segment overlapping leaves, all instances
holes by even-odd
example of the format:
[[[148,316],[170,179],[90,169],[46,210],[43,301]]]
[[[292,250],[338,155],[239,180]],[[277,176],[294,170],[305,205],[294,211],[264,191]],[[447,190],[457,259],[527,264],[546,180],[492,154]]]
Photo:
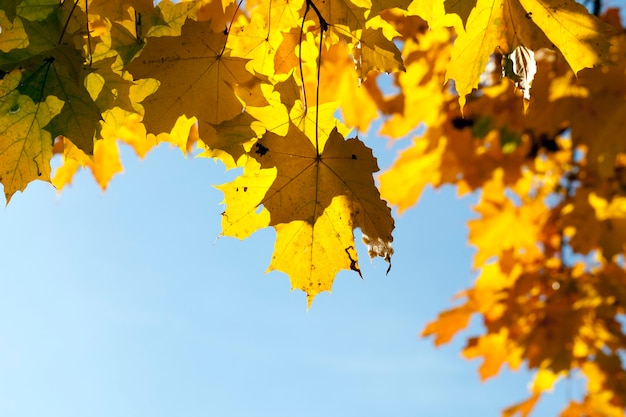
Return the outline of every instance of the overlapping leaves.
[[[344,268],[360,274],[355,229],[360,229],[369,254],[391,261],[393,219],[374,182],[377,160],[350,128],[366,131],[373,120],[385,115],[380,134],[394,138],[415,135],[414,142],[381,177],[382,197],[403,211],[417,202],[425,186],[455,185],[460,194],[480,190],[477,218],[469,224],[469,240],[477,249],[473,267],[480,271],[475,286],[464,292],[464,304],[445,312],[423,331],[439,344],[449,341],[476,313],[484,319],[485,333],[469,338],[464,356],[484,358],[479,373],[484,379],[496,375],[505,363],[514,368],[524,362],[538,372],[528,399],[504,411],[504,416],[527,415],[544,392],[568,372],[581,372],[589,381],[585,397],[567,405],[563,415],[622,416],[626,404],[625,375],[621,360],[626,344],[619,320],[626,306],[623,260],[626,241],[626,131],[626,42],[616,10],[598,19],[572,0],[383,1],[339,0],[164,1],[14,0],[2,5],[0,16],[0,176],[7,200],[34,179],[49,181],[61,190],[81,167],[90,169],[103,189],[121,168],[117,141],[131,145],[142,158],[155,145],[168,141],[187,155],[199,146],[201,154],[243,171],[234,181],[217,187],[224,192],[223,235],[245,238],[260,228],[273,227],[278,235],[269,269],[287,272],[294,287],[306,291],[309,303],[318,292],[330,290],[336,273]],[[54,152],[63,155],[63,164],[50,181],[50,160]],[[392,72],[394,88],[380,88],[383,72]],[[339,110],[347,126],[334,118]]]

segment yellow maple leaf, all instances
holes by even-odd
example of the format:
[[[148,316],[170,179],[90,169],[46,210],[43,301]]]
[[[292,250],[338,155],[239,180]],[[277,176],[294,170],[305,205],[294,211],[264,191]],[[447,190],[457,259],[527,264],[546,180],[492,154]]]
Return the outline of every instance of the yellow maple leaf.
[[[357,139],[345,140],[336,128],[315,147],[313,140],[292,124],[286,137],[269,132],[254,144],[250,154],[257,162],[249,162],[242,178],[220,187],[225,193],[226,202],[244,199],[243,206],[248,208],[242,213],[226,210],[225,219],[229,227],[229,234],[245,236],[264,225],[266,210],[269,214],[269,225],[274,226],[279,234],[276,245],[277,253],[269,268],[281,270],[290,274],[293,286],[307,291],[309,304],[317,293],[329,289],[337,271],[348,268],[358,271],[353,232],[356,227],[361,229],[370,257],[380,256],[389,263],[393,252],[391,245],[394,223],[387,205],[380,197],[371,174],[379,170],[370,150]],[[299,242],[291,250],[306,251],[308,261],[297,266],[286,266],[283,254],[287,249],[287,241]],[[321,236],[325,236],[334,242],[320,243]],[[267,186],[261,200],[257,200],[263,187]]]
[[[253,143],[264,131],[256,122],[256,119],[252,117],[249,113],[245,112],[232,119],[228,120],[216,125],[210,125],[207,129],[207,134],[202,138],[202,142],[206,145],[206,150],[200,155],[204,157],[217,158],[221,160],[228,169],[236,167],[240,158],[250,150]]]
[[[260,164],[253,158],[246,158],[243,174],[232,181],[215,187],[224,193],[224,199],[221,203],[226,205],[226,209],[222,214],[222,235],[244,239],[260,229],[270,225],[270,215],[266,208],[261,206],[264,197],[276,177],[276,168],[261,169]]]
[[[99,15],[113,21],[122,21],[136,18],[135,17],[135,12],[142,14],[145,18],[155,14],[154,2],[150,0],[90,0],[88,3],[87,8],[90,14]],[[81,7],[85,7],[82,2],[78,4]]]
[[[103,191],[107,189],[110,181],[114,175],[123,172],[123,168],[121,164],[118,145],[115,138],[97,140],[94,144],[94,151],[93,156],[88,156],[68,139],[64,139],[63,163],[55,172],[52,183],[55,187],[59,191],[71,184],[73,177],[80,168],[88,168],[92,174],[97,183]]]
[[[234,23],[230,30],[230,35],[228,39],[228,46],[237,56],[248,59],[249,71],[271,76],[274,72],[274,55],[281,44],[283,40],[281,32],[272,28],[266,20],[255,14],[253,20]]]
[[[241,113],[243,107],[234,90],[234,86],[244,86],[251,89],[256,83],[257,79],[245,69],[246,59],[230,56],[230,51],[224,47],[228,35],[222,32],[213,32],[209,22],[199,22],[188,20],[184,26],[180,37],[167,36],[149,39],[139,58],[135,59],[126,69],[137,78],[155,78],[161,83],[157,92],[145,99],[142,103],[146,111],[144,122],[148,131],[153,133],[170,132],[180,114],[189,117],[195,116],[199,121],[216,124],[232,118]],[[200,136],[203,136],[203,124],[199,124]]]
[[[380,177],[380,187],[381,193],[390,203],[398,206],[398,210],[402,212],[416,203],[425,187],[429,184],[436,188],[441,182],[441,167],[447,142],[445,138],[436,138],[426,137],[414,139],[414,145],[401,153],[399,158],[395,161],[391,169],[383,173]]]
[[[470,12],[465,30],[456,29],[460,32],[454,45],[447,77],[455,80],[455,84],[462,108],[465,103],[465,96],[478,86],[480,74],[484,72],[490,56],[497,49],[502,53],[510,53],[515,48],[522,45],[532,50],[536,50],[542,47],[556,47],[561,51],[574,72],[603,63],[608,63],[609,42],[604,34],[607,30],[600,20],[588,13],[586,9],[572,0],[559,1],[549,0],[478,0],[475,8]]]
[[[426,337],[432,335],[436,336],[434,342],[437,347],[438,346],[449,342],[456,333],[468,326],[471,315],[475,313],[475,311],[467,301],[465,304],[445,311],[439,314],[437,319],[427,325],[421,333],[421,336]]]
[[[540,239],[543,225],[548,215],[549,210],[542,201],[533,201],[517,208],[510,200],[505,198],[500,201],[493,201],[488,198],[482,200],[474,209],[481,214],[481,218],[468,222],[469,230],[469,241],[477,247],[478,251],[474,259],[474,266],[479,267],[493,256],[499,256],[501,252],[511,249],[518,253],[528,257],[539,256],[540,250],[538,243]]]
[[[265,0],[252,0],[247,2],[248,7],[255,14],[266,17],[270,25],[277,30],[289,30],[295,27],[300,27],[302,23],[302,14],[305,0],[273,0],[269,2]]]
[[[477,310],[484,315],[486,322],[494,322],[507,312],[504,304],[507,294],[505,290],[515,283],[516,278],[519,276],[519,268],[514,268],[510,271],[502,271],[502,265],[503,261],[501,258],[501,262],[495,262],[484,265],[481,269],[480,274],[476,281],[474,288],[467,291],[468,296]]]
[[[141,122],[141,116],[135,113],[127,112],[117,106],[104,112],[102,116],[100,135],[101,138],[114,140],[119,139],[131,146],[135,151],[139,157],[143,157],[156,145],[156,141],[148,138],[145,127]]]
[[[381,72],[393,72],[405,70],[402,60],[400,51],[394,43],[385,36],[382,29],[365,28],[357,38],[354,44],[353,51],[353,57],[358,76],[360,80],[364,80],[368,77],[368,73],[373,70]]]
[[[610,43],[604,34],[607,29],[605,24],[598,18],[590,14],[584,6],[572,0],[519,0],[527,15],[532,21],[561,52],[572,69],[576,73],[582,69],[609,63],[608,54]]]
[[[213,32],[219,32],[227,29],[233,20],[233,17],[240,8],[240,4],[236,2],[228,0],[199,0],[200,5],[196,13],[196,20],[201,21],[210,21]]]
[[[488,333],[479,337],[475,337],[468,339],[467,345],[463,351],[463,356],[469,359],[477,357],[484,357],[483,362],[479,368],[479,373],[482,380],[485,380],[498,374],[501,367],[505,363],[509,365],[511,369],[517,369],[521,362],[521,350],[512,343],[508,337],[508,330],[503,328],[497,333]]]
[[[366,19],[365,14],[367,10],[368,2],[363,0],[327,0],[318,5],[319,10],[322,16],[326,21],[328,25],[343,33],[347,34],[364,28]],[[318,18],[313,13],[309,13],[308,18],[315,20]]]
[[[354,245],[353,230],[354,226],[347,216],[346,209],[351,207],[351,202],[344,196],[336,196],[332,201],[323,211],[313,224],[299,220],[288,223],[275,225],[277,236],[273,255],[268,271],[276,270],[286,273],[290,278],[292,289],[299,289],[307,293],[307,303],[309,307],[315,296],[321,292],[331,290],[334,278],[339,271],[350,269],[357,272],[361,275]]]
[[[368,125],[378,114],[376,104],[365,87],[361,84],[354,69],[354,61],[349,55],[348,44],[340,43],[331,46],[323,51],[319,82],[324,88],[320,89],[319,104],[335,102],[340,103],[345,123],[350,126],[355,126],[361,131],[367,130]],[[317,77],[309,79],[306,85],[307,93],[311,102],[316,100],[314,93],[316,91]],[[370,81],[375,83],[375,78]],[[369,78],[366,82],[370,82]]]
[[[4,192],[7,204],[16,191],[23,191],[30,182],[34,180],[50,181],[50,160],[52,156],[52,135],[45,129],[54,116],[60,113],[65,103],[53,96],[48,96],[42,101],[36,104],[30,97],[20,94],[17,90],[21,77],[20,71],[16,70],[0,79],[0,181],[4,186]]]
[[[397,73],[395,83],[401,91],[393,98],[402,102],[401,112],[392,108],[383,111],[391,115],[381,129],[381,134],[387,135],[393,138],[403,137],[422,123],[426,124],[431,129],[443,122],[442,114],[444,106],[451,96],[448,89],[444,88],[446,70],[450,57],[450,30],[446,28],[439,28],[423,32],[419,32],[406,39],[403,54],[405,60],[406,72]],[[404,24],[419,27],[419,23],[426,25],[421,19],[415,22],[409,20]]]

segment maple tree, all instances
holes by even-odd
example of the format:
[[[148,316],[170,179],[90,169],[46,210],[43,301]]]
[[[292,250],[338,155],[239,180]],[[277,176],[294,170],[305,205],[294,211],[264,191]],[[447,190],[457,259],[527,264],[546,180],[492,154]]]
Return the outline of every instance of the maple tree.
[[[460,195],[478,192],[477,218],[469,222],[469,241],[476,249],[473,266],[479,274],[474,286],[460,293],[461,304],[443,312],[422,331],[439,345],[447,342],[477,315],[483,319],[484,333],[468,339],[463,355],[484,358],[479,370],[482,379],[496,375],[504,364],[514,369],[523,364],[536,371],[531,397],[503,411],[503,416],[529,416],[538,398],[558,380],[577,372],[588,378],[584,398],[568,403],[561,416],[623,416],[626,405],[626,371],[623,361],[626,339],[622,324],[626,302],[626,36],[616,8],[601,12],[601,2],[595,1],[593,13],[572,0],[248,0],[152,1],[148,0],[8,0],[0,9],[0,176],[7,202],[33,180],[49,181],[61,191],[81,168],[89,168],[103,190],[121,167],[117,142],[129,144],[141,158],[159,143],[168,142],[187,154],[220,160],[228,169],[241,168],[241,176],[217,187],[224,193],[223,235],[243,239],[262,228],[273,226],[278,235],[269,269],[286,272],[294,287],[306,292],[309,305],[317,293],[330,290],[335,275],[344,268],[360,275],[355,230],[359,228],[370,257],[383,257],[391,269],[393,220],[390,205],[402,212],[416,204],[425,186],[454,185]],[[412,135],[413,143],[375,183],[373,174],[379,170],[374,154],[352,131],[365,132],[376,119],[384,120],[379,135],[394,139]],[[49,160],[59,154],[63,162],[52,176]],[[385,87],[388,78],[395,88]]]

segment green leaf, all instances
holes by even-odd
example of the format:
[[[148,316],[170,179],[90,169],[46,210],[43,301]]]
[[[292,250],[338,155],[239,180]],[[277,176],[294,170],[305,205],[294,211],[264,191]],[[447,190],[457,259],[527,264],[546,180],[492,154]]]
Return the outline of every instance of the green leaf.
[[[83,67],[83,60],[76,50],[68,47],[55,50],[53,55],[40,55],[28,61],[24,66],[29,73],[19,86],[20,93],[27,95],[37,102],[43,97],[51,95],[57,97],[65,103],[60,114],[51,121],[48,128],[54,137],[59,136],[65,136],[84,152],[90,156],[93,152],[93,145],[94,135],[101,119],[101,113],[85,86],[85,80],[90,71]]]
[[[4,186],[5,197],[8,203],[15,191],[23,191],[30,182],[36,179],[50,181],[50,160],[52,156],[52,135],[45,128],[53,117],[58,114],[64,103],[53,96],[48,96],[43,102],[34,102],[30,97],[20,94],[17,88],[21,75],[19,71],[13,71],[0,80],[0,181]]]
[[[24,0],[20,2],[13,1],[13,3],[17,3],[16,12],[18,16],[30,21],[42,21],[47,19],[54,11],[58,9],[60,4],[58,0]]]

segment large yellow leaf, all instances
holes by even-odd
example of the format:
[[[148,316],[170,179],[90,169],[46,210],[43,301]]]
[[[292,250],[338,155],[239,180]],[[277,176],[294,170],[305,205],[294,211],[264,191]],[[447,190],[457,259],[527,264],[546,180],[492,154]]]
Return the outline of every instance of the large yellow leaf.
[[[475,7],[468,18],[465,31],[461,31],[455,41],[447,74],[447,78],[454,79],[462,108],[465,103],[465,98],[478,84],[480,75],[485,69],[490,56],[497,46],[504,51],[508,51],[509,47],[505,17],[505,0],[478,0]]]
[[[349,197],[354,207],[353,217],[357,220],[364,234],[390,242],[393,221],[390,216],[390,211],[385,202],[381,200],[373,180],[372,173],[378,171],[377,163],[369,149],[358,139],[344,140],[335,128],[323,145],[323,152],[318,152],[311,140],[292,124],[288,136],[282,137],[269,132],[256,143],[252,156],[259,161],[264,169],[274,167],[278,169],[277,177],[263,200],[263,205],[270,211],[272,218],[271,224],[287,223],[295,220],[303,220],[313,224],[335,196],[344,195]]]
[[[351,206],[350,201],[344,196],[337,196],[313,224],[299,220],[284,224],[275,225],[277,236],[275,247],[271,263],[268,270],[276,270],[284,272],[290,277],[292,289],[299,289],[307,293],[307,300],[309,307],[316,294],[325,291],[331,291],[333,279],[339,271],[345,269],[351,269],[361,274],[358,265],[356,251],[354,245],[353,230],[354,226],[348,216],[346,208]]]
[[[357,227],[361,229],[370,257],[380,256],[389,263],[393,252],[391,235],[394,223],[387,205],[380,197],[371,174],[379,170],[370,150],[357,139],[344,140],[343,136],[334,129],[328,138],[320,138],[317,149],[311,139],[295,126],[291,124],[288,135],[284,137],[268,132],[254,145],[250,154],[258,163],[248,162],[244,175],[233,182],[219,187],[224,190],[227,203],[237,202],[247,209],[242,212],[226,209],[225,216],[229,235],[244,236],[265,225],[265,211],[269,212],[269,225],[274,226],[278,234],[275,254],[270,268],[289,273],[293,286],[307,292],[309,304],[317,293],[330,289],[336,273],[342,269],[358,270],[353,231]],[[259,201],[259,194],[263,186],[268,187]],[[296,253],[300,262],[291,262]]]
[[[21,75],[18,71],[13,71],[0,80],[0,181],[4,186],[4,191],[7,204],[16,191],[23,191],[30,182],[37,179],[46,181],[50,181],[50,160],[52,156],[52,136],[45,128],[53,117],[59,114],[64,103],[53,96],[47,96],[45,100],[36,104],[30,97],[20,94],[16,89],[20,81]]]
[[[519,0],[530,19],[544,32],[547,37],[561,52],[575,73],[585,68],[608,63],[609,42],[604,35],[606,28],[604,23],[594,16],[590,14],[584,6],[572,0]]]
[[[243,106],[235,94],[234,87],[238,86],[244,89],[252,88],[257,79],[245,69],[246,59],[231,57],[230,52],[225,46],[227,35],[222,32],[213,32],[209,22],[197,22],[189,20],[183,27],[181,37],[166,36],[157,38],[150,38],[140,57],[135,59],[127,68],[136,78],[156,78],[161,84],[156,93],[144,100],[145,114],[144,122],[149,132],[158,133],[170,131],[181,114],[190,117],[194,116],[201,122],[216,124],[232,118],[241,113]],[[203,124],[200,123],[200,136],[203,136]]]

